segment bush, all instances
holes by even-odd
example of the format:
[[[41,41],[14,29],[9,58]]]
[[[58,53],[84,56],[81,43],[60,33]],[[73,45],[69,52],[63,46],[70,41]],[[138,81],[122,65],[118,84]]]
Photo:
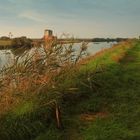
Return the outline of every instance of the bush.
[[[19,47],[23,47],[30,48],[32,45],[32,40],[25,37],[22,37],[18,38],[14,38],[12,41],[12,47],[17,47],[15,48]]]

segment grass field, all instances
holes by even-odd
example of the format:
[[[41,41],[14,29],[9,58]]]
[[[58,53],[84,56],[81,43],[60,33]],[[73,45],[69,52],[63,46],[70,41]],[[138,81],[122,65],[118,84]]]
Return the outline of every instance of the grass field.
[[[10,89],[6,90],[7,94],[3,100],[2,96],[0,101],[1,113],[7,105],[6,113],[2,114],[0,118],[0,137],[4,140],[55,140],[139,140],[140,138],[140,82],[140,42],[137,40],[129,40],[116,45],[110,49],[104,50],[91,57],[82,60],[75,68],[69,67],[63,70],[61,74],[51,81],[55,85],[51,88],[44,88],[44,84],[38,87],[41,88],[40,93],[37,85],[25,91],[28,93],[24,93],[25,87],[27,82],[31,84],[30,82],[26,81],[20,85],[21,90]],[[19,63],[16,67],[16,71],[25,72],[23,69],[25,67]],[[12,102],[16,101],[18,102],[17,106],[12,106]],[[31,77],[28,74],[29,80],[37,78],[35,76]],[[58,121],[62,126],[58,128]],[[13,68],[11,72],[15,71]],[[29,74],[30,70],[26,72]],[[56,81],[57,85],[53,82]],[[26,67],[28,66],[26,61]]]
[[[11,46],[12,41],[10,40],[0,40],[0,46],[4,47],[5,46]]]
[[[92,69],[97,61],[104,66],[103,73],[93,76],[94,81],[96,81],[97,85],[93,93],[86,97],[82,97],[70,105],[70,114],[68,122],[67,127],[63,136],[63,139],[73,140],[77,139],[78,140],[139,140],[140,138],[140,78],[140,42],[132,44],[132,48],[127,48],[128,44],[125,44],[119,48],[119,45],[118,47],[104,53],[104,55],[96,58],[88,63],[87,68],[89,70],[88,68]]]

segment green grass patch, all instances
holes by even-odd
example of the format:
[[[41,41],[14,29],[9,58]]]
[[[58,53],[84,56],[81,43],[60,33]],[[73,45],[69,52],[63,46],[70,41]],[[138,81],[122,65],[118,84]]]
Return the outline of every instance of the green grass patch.
[[[26,102],[21,104],[17,107],[16,107],[13,113],[17,116],[20,116],[33,112],[34,108],[34,106],[33,102]]]

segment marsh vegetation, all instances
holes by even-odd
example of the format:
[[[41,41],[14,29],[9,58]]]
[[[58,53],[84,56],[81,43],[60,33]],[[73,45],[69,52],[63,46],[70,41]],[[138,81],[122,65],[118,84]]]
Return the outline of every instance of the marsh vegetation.
[[[0,127],[0,138],[3,140],[47,140],[68,140],[68,139],[72,140],[76,139],[83,140],[93,140],[132,139],[139,139],[139,132],[140,128],[138,124],[139,122],[140,105],[138,101],[139,99],[140,78],[139,71],[139,57],[140,43],[136,40],[129,40],[115,45],[111,48],[102,50],[93,56],[85,57],[88,43],[82,43],[81,48],[76,54],[73,50],[73,43],[66,47],[61,44],[56,46],[52,43],[42,48],[41,50],[35,49],[33,54],[29,54],[25,51],[22,55],[15,57],[13,63],[2,68],[0,78]]]

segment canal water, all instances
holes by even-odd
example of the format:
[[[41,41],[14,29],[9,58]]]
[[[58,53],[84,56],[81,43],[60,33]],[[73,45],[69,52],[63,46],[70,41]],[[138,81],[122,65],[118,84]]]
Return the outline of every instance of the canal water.
[[[29,50],[21,49],[6,49],[0,50],[0,69],[5,66],[8,66],[12,64],[13,63],[13,59],[16,57],[18,57],[22,56],[22,55],[25,51],[30,54],[31,52],[32,54],[34,50],[33,48]],[[109,43],[105,42],[99,43],[93,42],[95,43],[88,43],[87,54],[89,55],[93,55],[99,51],[103,49],[112,47],[115,43],[116,44],[115,42],[111,42]],[[74,51],[77,53],[78,53],[79,49],[80,51],[81,43],[75,43],[73,46]]]

